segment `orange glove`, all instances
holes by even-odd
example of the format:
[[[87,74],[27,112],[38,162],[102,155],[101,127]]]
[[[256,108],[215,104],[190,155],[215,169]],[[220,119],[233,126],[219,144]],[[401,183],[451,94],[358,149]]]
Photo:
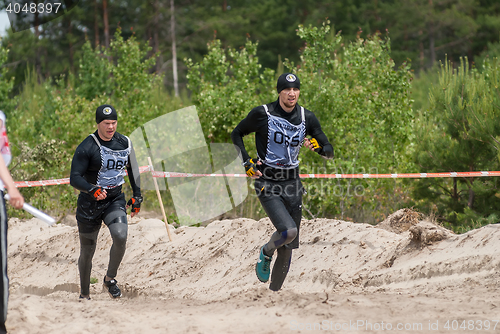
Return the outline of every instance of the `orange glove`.
[[[127,207],[132,206],[132,212],[139,213],[141,204],[143,201],[143,197],[141,196],[133,196],[127,203]]]

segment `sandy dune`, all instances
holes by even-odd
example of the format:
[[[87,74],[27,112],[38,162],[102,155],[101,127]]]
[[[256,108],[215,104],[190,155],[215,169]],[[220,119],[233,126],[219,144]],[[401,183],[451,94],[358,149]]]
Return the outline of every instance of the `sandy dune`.
[[[270,236],[274,229],[268,219],[257,221],[246,219],[216,221],[205,227],[182,227],[173,232],[174,242],[169,241],[164,223],[156,219],[133,218],[130,222],[128,248],[117,278],[125,294],[120,300],[113,300],[102,289],[102,279],[106,270],[111,239],[106,228],[101,229],[92,274],[99,282],[91,286],[92,301],[78,300],[79,282],[77,264],[79,241],[76,227],[62,224],[50,228],[37,219],[22,221],[11,218],[9,230],[9,271],[11,286],[7,327],[11,333],[306,333],[318,332],[383,333],[394,331],[400,333],[500,333],[500,225],[489,225],[462,235],[456,235],[428,222],[420,222],[401,210],[377,226],[327,219],[303,220],[300,249],[294,251],[291,270],[282,290],[274,293],[256,279],[254,268],[259,248]]]

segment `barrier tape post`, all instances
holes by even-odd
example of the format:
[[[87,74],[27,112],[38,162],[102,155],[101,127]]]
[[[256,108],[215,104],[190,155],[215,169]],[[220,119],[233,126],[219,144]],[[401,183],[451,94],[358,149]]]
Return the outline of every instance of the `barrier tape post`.
[[[160,193],[159,186],[158,186],[156,178],[153,177],[153,179],[158,198],[161,210],[163,216],[169,239],[171,242],[173,241],[166,216]],[[154,168],[150,157],[148,157],[148,161],[150,170],[153,174]]]

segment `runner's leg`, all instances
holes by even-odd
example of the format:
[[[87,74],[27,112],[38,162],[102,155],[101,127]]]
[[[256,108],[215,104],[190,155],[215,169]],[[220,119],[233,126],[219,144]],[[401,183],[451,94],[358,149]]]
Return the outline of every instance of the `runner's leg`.
[[[272,270],[271,278],[271,282],[269,288],[274,291],[280,290],[285,279],[288,273],[291,261],[292,249],[285,247],[281,247],[277,249],[277,257]]]
[[[259,192],[259,198],[263,207],[277,230],[271,237],[270,241],[264,246],[264,253],[268,256],[272,256],[275,250],[282,246],[287,245],[287,248],[298,248],[298,236],[301,218],[302,187],[299,180],[295,180],[288,182],[278,185],[274,185],[264,184],[263,191],[266,185],[270,190]]]
[[[79,255],[78,265],[80,276],[81,296],[88,296],[89,294],[90,283],[92,264],[92,259],[94,255],[96,247],[97,237],[98,239],[99,227],[96,231],[85,233],[79,232],[80,244],[80,257]]]
[[[275,201],[271,202],[271,205],[263,204],[268,214],[278,231],[273,234],[269,243],[264,247],[264,253],[267,247],[272,248],[273,245],[277,251],[277,257],[272,270],[270,288],[273,292],[280,290],[288,274],[291,262],[292,249],[299,247],[299,236],[300,224],[302,216],[302,199],[303,189],[300,180],[296,180],[282,185],[282,190],[280,198],[280,205]],[[289,226],[286,231],[280,233],[279,225]]]
[[[298,229],[294,227],[281,232],[278,231],[274,232],[269,241],[264,247],[264,253],[268,256],[272,256],[275,250],[280,248],[280,247],[290,243],[296,238]]]
[[[268,243],[264,247],[264,253],[268,256],[272,256],[276,249],[293,241],[297,235],[297,229],[296,224],[292,217],[289,213],[282,198],[278,196],[274,196],[270,198],[262,199],[261,203],[274,226],[276,227],[277,231],[273,233]]]
[[[291,191],[287,191],[287,196],[285,197],[285,201],[287,209],[291,217],[294,222],[297,229],[297,235],[292,242],[285,244],[285,247],[291,249],[295,249],[299,247],[300,227],[302,216],[302,202],[303,188],[300,180],[293,183],[293,187]]]
[[[300,229],[300,224],[302,216],[302,186],[300,182],[293,183],[293,187],[290,187],[286,193],[285,200],[287,209],[293,221],[295,222],[297,235],[290,243],[286,243],[281,247],[277,248],[277,257],[272,270],[271,281],[269,288],[274,291],[280,290],[289,271],[291,261],[292,249],[299,247],[299,238],[298,233]]]
[[[118,269],[122,260],[126,250],[126,244],[128,231],[127,218],[124,214],[114,219],[107,225],[109,229],[113,242],[112,246],[110,250],[110,254],[108,268],[106,275],[110,278],[115,278],[117,274]]]

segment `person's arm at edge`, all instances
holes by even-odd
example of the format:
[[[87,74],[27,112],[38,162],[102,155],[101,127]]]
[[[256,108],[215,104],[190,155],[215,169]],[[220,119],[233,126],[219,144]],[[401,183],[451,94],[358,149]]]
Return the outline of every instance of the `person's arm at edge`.
[[[3,159],[2,155],[0,155],[0,178],[3,182],[8,193],[10,197],[9,203],[16,209],[21,209],[24,204],[24,199],[17,188],[9,171]]]
[[[5,187],[10,197],[9,203],[16,209],[21,209],[24,204],[24,197],[20,193],[15,184],[5,161],[2,155],[0,153],[0,178],[3,182]],[[5,116],[2,112],[3,117],[0,120],[0,127],[1,129],[5,120]]]

